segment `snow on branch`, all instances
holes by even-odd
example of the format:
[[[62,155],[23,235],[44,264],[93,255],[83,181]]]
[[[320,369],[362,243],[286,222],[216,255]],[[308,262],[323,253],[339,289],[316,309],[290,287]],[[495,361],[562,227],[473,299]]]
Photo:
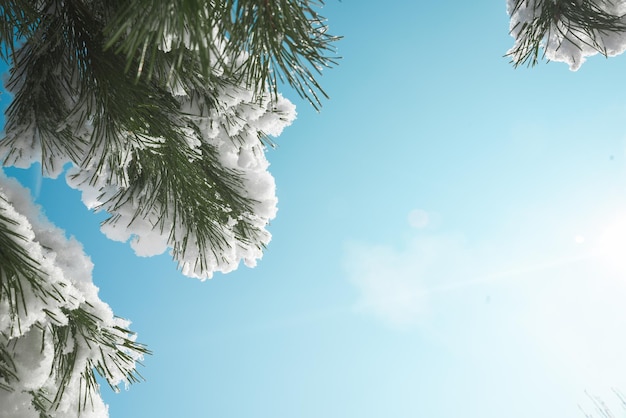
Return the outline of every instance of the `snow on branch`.
[[[98,289],[92,282],[92,264],[75,238],[67,239],[62,231],[51,224],[32,202],[27,190],[0,172],[0,312],[0,416],[35,418],[43,416],[66,417],[108,417],[107,407],[101,399],[95,373],[99,373],[114,389],[120,384],[131,384],[141,378],[136,369],[136,364],[148,350],[136,341],[133,333],[128,330],[129,322],[113,315],[110,307],[98,298]]]
[[[35,25],[34,32],[14,54],[14,64],[7,86],[15,98],[8,109],[5,137],[0,143],[0,154],[6,165],[25,167],[40,161],[45,175],[57,177],[69,161],[73,166],[65,177],[71,186],[82,191],[84,203],[91,209],[106,211],[110,216],[101,229],[111,239],[130,242],[137,254],[143,256],[159,254],[169,249],[185,275],[206,279],[215,273],[232,271],[242,262],[253,267],[271,238],[266,228],[277,212],[274,180],[269,171],[265,152],[271,137],[279,135],[296,117],[295,106],[280,95],[251,86],[242,74],[234,74],[232,68],[243,69],[250,56],[246,51],[233,51],[227,39],[213,31],[211,51],[222,58],[206,69],[194,46],[177,41],[175,50],[166,42],[136,59],[152,61],[150,74],[132,74],[124,57],[106,48],[101,34],[92,29],[105,24],[86,8],[75,8],[74,2],[62,2],[63,12],[46,15]],[[165,37],[171,41],[183,35],[173,32]]]
[[[532,66],[538,63],[541,58],[567,63],[572,71],[578,70],[587,57],[600,53],[607,57],[622,54],[626,48],[626,1],[619,0],[508,0],[507,11],[510,16],[510,33],[515,39],[515,44],[507,53],[515,66],[526,64]]]
[[[295,107],[280,95],[275,101],[266,96],[257,99],[246,89],[231,86],[220,89],[214,98],[219,112],[205,112],[206,97],[196,94],[177,96],[188,127],[178,140],[160,141],[156,138],[143,138],[139,146],[136,141],[127,141],[128,147],[123,150],[124,170],[122,177],[115,174],[119,168],[94,164],[87,167],[74,167],[67,174],[68,183],[83,192],[83,201],[87,207],[108,212],[112,216],[102,225],[102,230],[110,239],[129,242],[139,256],[150,256],[163,253],[170,248],[184,275],[203,279],[210,278],[216,270],[225,273],[235,270],[241,261],[250,267],[255,265],[271,237],[266,227],[278,210],[274,179],[268,170],[269,165],[260,135],[267,133],[276,136],[295,118]]]

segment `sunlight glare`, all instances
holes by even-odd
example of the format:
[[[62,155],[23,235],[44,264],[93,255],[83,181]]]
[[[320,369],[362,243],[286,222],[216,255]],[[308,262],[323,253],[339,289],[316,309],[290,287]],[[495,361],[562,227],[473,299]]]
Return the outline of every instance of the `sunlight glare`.
[[[595,255],[602,265],[618,273],[626,273],[626,216],[622,216],[610,223],[601,233],[595,247]]]

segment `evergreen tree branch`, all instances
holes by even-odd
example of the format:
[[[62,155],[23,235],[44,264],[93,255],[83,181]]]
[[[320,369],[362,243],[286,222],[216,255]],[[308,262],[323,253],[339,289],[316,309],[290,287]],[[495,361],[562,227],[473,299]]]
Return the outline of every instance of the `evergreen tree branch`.
[[[585,45],[606,56],[609,56],[603,39],[612,34],[618,34],[626,32],[626,25],[623,14],[615,14],[615,3],[610,0],[513,0],[509,13],[512,17],[521,12],[525,17],[512,25],[510,33],[517,39],[515,45],[507,54],[515,67],[522,65],[535,66],[545,55],[547,49],[557,50],[567,43],[581,50]]]
[[[119,392],[118,383],[121,377],[128,383],[136,383],[144,379],[136,368],[136,358],[151,353],[145,345],[136,342],[130,338],[134,335],[131,331],[120,326],[102,326],[103,322],[97,315],[89,311],[93,308],[86,304],[76,309],[64,310],[68,323],[62,326],[51,324],[49,328],[52,335],[54,347],[54,356],[52,374],[56,377],[58,390],[48,409],[53,410],[57,408],[64,395],[66,390],[76,378],[76,370],[80,368],[78,358],[86,357],[80,377],[80,388],[78,405],[79,411],[84,410],[88,407],[93,395],[99,392],[99,386],[96,381],[95,372],[102,376],[114,391]],[[80,351],[95,352],[96,356],[84,353]]]
[[[36,6],[32,0],[4,0],[0,6],[0,44],[3,46],[0,49],[0,57],[7,63],[16,50],[16,40],[20,40],[29,37],[39,17]]]
[[[18,378],[17,373],[11,352],[7,349],[8,338],[0,332],[0,390],[13,391],[13,384]]]
[[[39,160],[44,175],[57,176],[68,162],[73,165],[67,181],[93,196],[84,198],[90,207],[104,209],[111,215],[102,228],[109,232],[118,227],[124,240],[133,235],[132,246],[162,240],[186,274],[207,279],[216,271],[235,269],[241,260],[252,266],[271,236],[264,228],[277,212],[273,178],[269,174],[263,148],[295,118],[295,107],[278,94],[278,82],[286,82],[318,110],[324,93],[316,78],[322,70],[335,64],[333,43],[339,38],[327,35],[324,18],[313,9],[323,3],[305,0],[174,0],[167,2],[152,0],[7,0],[0,5],[0,57],[12,65],[7,87],[15,97],[6,113],[5,137],[0,144],[3,163],[24,166]],[[25,203],[15,185],[0,175],[0,235],[0,310],[9,320],[0,322],[0,390],[28,398],[41,418],[51,416],[72,406],[78,414],[100,402],[97,373],[115,390],[120,382],[133,383],[142,379],[135,366],[149,350],[135,340],[125,321],[113,317],[107,305],[100,301],[90,279],[90,267],[73,265],[64,246],[75,247],[53,228],[35,223],[38,211]],[[17,353],[26,349],[34,357],[38,348],[42,361],[35,364],[20,363]],[[75,272],[86,281],[77,283]],[[36,384],[27,374],[36,374]]]
[[[6,304],[11,322],[10,334],[21,332],[20,317],[28,313],[27,297],[31,294],[42,300],[51,299],[57,302],[62,302],[64,298],[62,290],[50,285],[46,274],[41,270],[37,261],[30,256],[26,245],[28,241],[25,236],[16,231],[19,221],[6,214],[8,203],[6,199],[0,195],[0,304]]]
[[[95,373],[99,374],[115,389],[120,382],[131,384],[142,379],[136,367],[142,357],[150,353],[146,346],[136,341],[125,320],[113,316],[108,306],[97,297],[97,290],[91,282],[91,267],[79,244],[65,238],[62,232],[48,223],[29,200],[26,191],[13,180],[0,176],[0,391],[30,395],[33,408],[42,416],[54,416],[56,411],[66,411],[69,406],[76,405],[77,414],[93,406],[92,402],[96,397],[101,404]],[[39,356],[39,361],[31,361]]]
[[[157,151],[150,149],[138,151],[128,170],[130,186],[119,192],[101,206],[111,213],[116,213],[131,200],[136,210],[133,219],[149,219],[156,207],[159,213],[155,219],[156,223],[153,227],[158,228],[169,236],[168,242],[173,248],[174,259],[184,258],[188,244],[193,239],[199,251],[197,263],[199,269],[206,270],[210,264],[207,259],[210,254],[218,260],[229,246],[229,241],[224,235],[224,225],[228,225],[229,219],[242,219],[243,224],[252,212],[250,202],[242,195],[243,185],[238,172],[221,166],[213,147],[204,143],[200,148],[203,157],[199,158],[181,141],[166,141]],[[237,229],[236,240],[243,244],[255,242],[252,236],[256,228],[250,224],[249,227]],[[113,217],[104,222],[114,222],[118,219]]]
[[[159,60],[159,50],[165,49],[172,50],[175,55],[175,69],[181,68],[183,58],[181,51],[185,48],[196,51],[205,78],[217,69],[224,72],[228,77],[234,77],[260,95],[269,89],[276,98],[278,82],[286,82],[318,110],[321,105],[320,95],[328,97],[315,78],[322,70],[336,64],[334,44],[339,38],[328,34],[324,17],[318,14],[315,8],[323,5],[323,1],[297,0],[218,0],[207,2],[196,0],[178,0],[167,2],[156,0],[137,0],[128,3],[113,21],[108,24],[105,31],[109,37],[106,46],[126,56],[128,69],[133,68],[139,77],[145,72],[150,78]],[[231,59],[244,53],[244,57],[238,60]]]
[[[261,50],[276,54],[280,44],[255,39],[276,39],[276,30],[295,31],[281,45],[293,45],[281,53],[282,67],[293,64],[291,80],[307,68],[298,58],[304,50],[318,71],[325,65],[320,50],[330,39],[325,40],[319,17],[307,3],[284,3],[282,13],[269,3],[216,2],[200,6],[213,14],[211,30],[192,13],[200,2],[178,0],[170,5],[159,2],[150,7],[181,8],[182,14],[173,14],[187,25],[194,21],[197,29],[169,31],[173,44],[166,50],[161,43],[141,56],[130,54],[126,58],[105,45],[105,27],[116,20],[122,6],[129,14],[142,1],[101,3],[76,0],[48,0],[38,3],[40,16],[30,36],[15,53],[9,86],[15,97],[7,113],[6,136],[0,147],[4,149],[5,164],[21,165],[39,159],[45,175],[56,176],[68,161],[76,166],[76,184],[98,187],[106,198],[97,206],[112,211],[108,225],[116,223],[121,206],[133,202],[141,204],[127,224],[142,222],[169,235],[167,241],[179,263],[187,257],[189,242],[198,254],[193,269],[204,277],[211,274],[210,267],[225,263],[208,261],[229,259],[228,265],[234,265],[233,251],[257,258],[253,251],[238,248],[262,248],[270,237],[263,229],[268,218],[258,218],[253,210],[263,204],[243,184],[237,167],[223,166],[214,138],[207,141],[207,130],[219,123],[230,138],[217,141],[233,142],[228,149],[249,148],[240,138],[240,126],[246,119],[229,105],[233,98],[219,97],[252,88],[247,77],[257,78],[259,67],[265,66],[264,77],[268,76],[269,61],[255,61]],[[273,113],[271,102],[279,101],[276,90],[270,98],[264,91],[269,87],[266,81],[258,80],[248,106]],[[145,22],[115,41],[119,47],[154,23]],[[128,65],[141,67],[148,57],[151,70],[136,77],[127,71]],[[214,66],[206,66],[201,54],[208,47],[219,58]],[[302,40],[315,17],[319,31],[308,43]],[[265,132],[252,128],[257,141],[272,145]],[[251,33],[244,33],[237,21],[254,25]],[[192,39],[204,32],[204,50]],[[144,181],[137,173],[149,171],[153,178]],[[246,21],[249,7],[255,13],[252,21]],[[205,144],[189,148],[187,141]],[[304,11],[296,12],[294,4],[300,4]],[[293,116],[287,116],[282,124],[288,124]],[[223,21],[224,13],[228,13],[228,22]],[[305,83],[300,88],[315,87]],[[307,75],[308,84],[315,79]],[[253,133],[247,127],[245,136]],[[118,189],[113,198],[109,192]],[[281,19],[291,19],[292,25]]]

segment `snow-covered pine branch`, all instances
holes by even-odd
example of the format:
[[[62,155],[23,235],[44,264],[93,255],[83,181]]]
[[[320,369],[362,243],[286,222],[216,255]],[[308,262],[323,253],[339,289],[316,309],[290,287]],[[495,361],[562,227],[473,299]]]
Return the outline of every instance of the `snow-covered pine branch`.
[[[148,351],[144,346],[136,342],[132,333],[128,330],[129,322],[113,315],[110,307],[99,299],[98,292],[92,281],[92,264],[75,238],[67,239],[62,231],[50,223],[32,202],[29,193],[14,180],[0,173],[0,403],[0,417],[24,418],[55,417],[108,417],[107,409],[101,399],[95,373],[100,374],[114,388],[121,384],[127,385],[141,379],[135,365]]]
[[[110,238],[130,242],[138,255],[154,255],[170,249],[185,275],[206,279],[216,271],[229,272],[241,264],[254,265],[271,237],[265,227],[276,214],[275,186],[265,156],[266,147],[296,118],[295,107],[278,93],[278,83],[283,80],[317,109],[324,93],[315,78],[323,69],[333,65],[334,37],[328,34],[324,19],[313,9],[323,2],[311,0],[226,0],[206,2],[182,0],[101,1],[97,0],[7,0],[0,6],[0,55],[11,67],[6,87],[14,97],[8,110],[0,152],[4,164],[25,167],[39,161],[45,176],[56,177],[71,165],[65,177],[70,185],[82,191],[82,199],[90,209],[106,211],[110,216],[101,229]],[[76,241],[64,239],[63,233],[44,220],[16,182],[0,177],[0,416],[33,417],[108,416],[93,373],[102,375],[113,386],[138,380],[135,364],[148,349],[135,341],[127,322],[114,316],[91,282],[91,264]]]
[[[83,191],[83,201],[90,208],[104,210],[112,216],[102,225],[102,231],[111,239],[122,241],[131,240],[131,245],[138,255],[147,256],[163,253],[169,246],[184,275],[209,279],[215,271],[228,272],[234,270],[242,260],[249,266],[255,266],[271,236],[265,227],[278,211],[274,180],[268,169],[264,145],[260,136],[267,133],[276,136],[295,118],[295,107],[281,96],[273,101],[268,95],[257,101],[250,90],[230,86],[221,89],[212,97],[221,111],[212,114],[206,110],[204,96],[193,92],[191,96],[183,94],[177,96],[187,124],[179,138],[166,140],[145,137],[129,139],[124,154],[123,175],[115,174],[119,167],[93,164],[86,167],[75,167],[67,173],[68,184]]]
[[[55,8],[46,9],[30,35],[15,52],[8,87],[15,97],[7,113],[6,135],[0,146],[6,164],[24,167],[40,160],[46,175],[57,176],[69,161],[73,166],[67,177],[70,184],[83,191],[83,199],[89,208],[106,210],[111,216],[102,229],[111,239],[130,241],[139,255],[159,254],[169,247],[185,275],[207,279],[216,271],[227,272],[236,268],[241,261],[254,266],[271,237],[265,227],[276,214],[275,187],[265,156],[266,138],[279,135],[295,118],[295,107],[278,93],[261,92],[247,81],[247,71],[257,71],[248,63],[252,55],[244,50],[235,53],[230,45],[234,42],[210,30],[214,63],[207,71],[198,55],[197,41],[190,40],[188,32],[168,32],[155,50],[131,59],[131,66],[142,66],[132,59],[153,62],[149,75],[138,75],[128,71],[128,62],[105,47],[101,32],[93,28],[104,28],[108,22],[98,20],[104,13],[76,6],[81,2],[58,2]],[[319,23],[313,21],[313,36]],[[241,74],[233,74],[233,68],[240,69]]]
[[[568,63],[571,70],[577,70],[587,57],[600,53],[607,57],[622,54],[626,48],[626,2],[622,0],[507,0],[507,11],[510,16],[510,33],[515,39],[515,44],[507,53],[515,66],[526,64],[535,65],[541,58]]]

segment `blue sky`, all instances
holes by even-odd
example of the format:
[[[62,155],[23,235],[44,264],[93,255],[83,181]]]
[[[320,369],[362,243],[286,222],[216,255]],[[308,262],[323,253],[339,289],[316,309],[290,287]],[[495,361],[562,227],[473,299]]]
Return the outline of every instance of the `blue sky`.
[[[278,189],[279,214],[270,227],[274,238],[260,264],[202,282],[181,276],[168,256],[137,258],[127,244],[109,241],[98,230],[103,216],[91,214],[62,180],[39,179],[35,171],[9,170],[35,191],[49,218],[80,240],[95,264],[94,277],[103,298],[118,315],[131,319],[140,339],[154,351],[141,370],[147,381],[116,395],[102,388],[112,417],[349,417],[510,418],[580,416],[579,404],[590,410],[585,391],[614,403],[611,389],[626,390],[625,326],[626,266],[626,143],[623,57],[593,57],[575,73],[559,62],[514,70],[503,56],[511,46],[504,0],[470,3],[339,1],[329,0],[322,13],[328,18],[332,32],[346,37],[339,43],[340,65],[320,79],[330,97],[319,114],[292,95],[300,116],[277,140],[279,148],[268,152]]]

